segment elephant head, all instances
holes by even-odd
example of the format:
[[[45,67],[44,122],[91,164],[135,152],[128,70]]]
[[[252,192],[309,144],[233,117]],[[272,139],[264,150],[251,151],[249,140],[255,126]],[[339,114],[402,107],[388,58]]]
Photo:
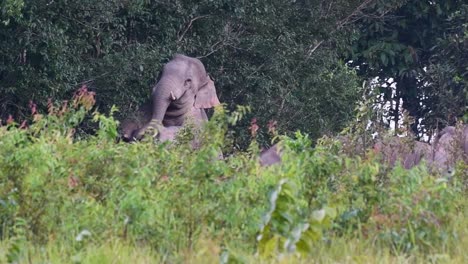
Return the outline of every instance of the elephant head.
[[[140,127],[137,121],[133,119],[127,119],[121,122],[120,129],[121,139],[126,142],[128,142],[132,141],[134,136],[133,136],[135,131],[137,131]]]
[[[200,60],[182,55],[177,55],[165,65],[159,80],[153,89],[151,97],[152,101],[152,112],[150,121],[135,133],[136,138],[141,138],[145,132],[150,127],[157,128],[173,126],[182,126],[187,117],[192,116],[195,120],[202,121],[207,120],[204,108],[212,108],[220,103],[216,93],[214,83],[207,74],[204,66]]]
[[[150,121],[152,116],[152,103],[149,101],[144,104],[134,113],[129,114],[126,119],[121,122],[120,127],[120,131],[121,139],[126,142],[130,142],[134,140],[136,135],[137,131]]]

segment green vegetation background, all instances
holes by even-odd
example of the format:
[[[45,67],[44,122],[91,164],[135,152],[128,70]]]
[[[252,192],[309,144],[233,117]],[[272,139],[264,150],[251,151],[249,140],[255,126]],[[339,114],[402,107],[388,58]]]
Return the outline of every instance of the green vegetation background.
[[[459,164],[453,175],[442,175],[427,170],[424,165],[408,170],[388,167],[370,152],[361,156],[347,154],[340,142],[326,137],[318,140],[323,134],[334,134],[345,128],[356,137],[363,137],[371,111],[396,99],[412,118],[409,126],[418,138],[432,129],[454,124],[466,115],[467,95],[467,4],[460,0],[440,1],[373,0],[357,1],[177,1],[5,0],[0,3],[0,118],[5,126],[0,126],[0,262],[19,263],[149,263],[153,262],[240,263],[278,262],[437,263],[467,263],[467,164]],[[117,143],[117,121],[145,101],[161,67],[175,52],[200,57],[215,80],[220,98],[228,107],[217,109],[202,135],[205,144],[195,152],[190,146],[191,133],[185,133],[176,145],[156,145],[149,141],[135,144]],[[281,141],[284,154],[282,164],[267,168],[258,166],[259,145],[269,144],[271,138]],[[354,111],[357,102],[370,94],[383,95],[364,108]],[[247,128],[252,117],[256,117],[261,129],[253,139]],[[378,76],[377,91],[360,88],[362,83]],[[401,112],[395,111],[372,121],[398,121]],[[85,84],[96,94],[74,93]],[[277,131],[268,132],[267,122],[277,120]],[[395,90],[390,89],[389,76],[397,81]],[[220,149],[227,154],[225,160],[217,160]],[[252,106],[250,113],[238,105]],[[358,123],[348,123],[357,115]]]
[[[232,110],[238,105],[249,105],[253,110],[246,119],[237,125],[236,145],[246,148],[249,136],[246,131],[250,118],[255,117],[261,128],[259,136],[262,143],[268,142],[265,125],[273,119],[281,131],[290,135],[299,130],[309,134],[313,139],[340,131],[352,117],[355,104],[366,91],[361,90],[362,82],[378,77],[378,90],[382,95],[376,107],[392,102],[394,110],[381,119],[398,121],[403,109],[413,117],[412,129],[416,136],[431,135],[434,129],[455,124],[466,112],[468,94],[467,83],[468,44],[467,24],[468,6],[464,0],[432,1],[382,0],[242,1],[207,0],[197,1],[179,0],[175,1],[123,0],[96,1],[92,0],[39,0],[35,1],[5,0],[0,3],[0,117],[5,122],[10,114],[18,121],[29,117],[29,102],[33,101],[39,109],[46,110],[48,100],[66,100],[84,84],[96,92],[99,109],[108,112],[113,104],[119,107],[119,119],[138,108],[148,98],[162,65],[178,52],[200,58],[215,81],[220,100]],[[88,133],[93,129],[89,123],[85,123],[79,128]],[[393,82],[397,90],[389,88]]]
[[[229,114],[220,106],[200,134],[201,148],[194,150],[189,142],[194,136],[188,131],[180,136],[177,143],[155,144],[150,140],[132,144],[117,141],[117,121],[94,111],[92,120],[99,127],[95,135],[81,138],[74,129],[93,109],[93,93],[82,89],[69,104],[51,104],[47,115],[36,113],[29,127],[21,128],[15,123],[0,127],[0,214],[1,225],[0,261],[11,263],[124,263],[131,261],[138,263],[158,262],[221,263],[295,262],[430,262],[463,263],[468,259],[464,248],[467,244],[467,165],[460,162],[452,175],[428,171],[424,164],[409,170],[397,166],[393,168],[381,163],[370,151],[363,157],[347,154],[339,141],[324,137],[312,149],[312,140],[298,131],[293,138],[280,136],[280,145],[283,150],[282,163],[262,168],[258,162],[259,145],[253,138],[247,152],[233,151],[228,126],[243,116],[242,111]],[[223,159],[217,158],[221,149],[232,152]]]

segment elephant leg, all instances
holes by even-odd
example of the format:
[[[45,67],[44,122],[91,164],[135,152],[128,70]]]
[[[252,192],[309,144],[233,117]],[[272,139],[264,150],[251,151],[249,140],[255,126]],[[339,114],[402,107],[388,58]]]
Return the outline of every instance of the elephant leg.
[[[167,127],[161,127],[159,131],[158,140],[161,142],[170,141],[172,142],[176,140],[177,134],[180,130],[183,127],[179,126],[171,126]]]

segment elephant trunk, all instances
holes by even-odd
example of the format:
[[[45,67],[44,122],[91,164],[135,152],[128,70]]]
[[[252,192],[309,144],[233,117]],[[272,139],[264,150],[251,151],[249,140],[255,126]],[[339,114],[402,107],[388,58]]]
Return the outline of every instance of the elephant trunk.
[[[152,96],[152,111],[151,120],[135,134],[137,139],[142,137],[145,132],[148,128],[155,128],[162,127],[162,123],[166,112],[173,99],[174,101],[174,93],[176,85],[176,82],[170,78],[165,78],[163,77],[156,85],[153,89]]]
[[[172,100],[174,100],[174,92],[175,82],[168,78],[163,78],[158,82],[154,88],[151,96],[152,96],[153,105],[151,122],[155,122],[162,123],[166,112]]]

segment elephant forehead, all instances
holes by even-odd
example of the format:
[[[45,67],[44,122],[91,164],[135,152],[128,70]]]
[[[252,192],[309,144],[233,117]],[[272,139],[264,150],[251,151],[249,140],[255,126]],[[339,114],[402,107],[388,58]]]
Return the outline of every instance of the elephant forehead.
[[[189,64],[186,62],[182,60],[173,60],[165,65],[163,69],[163,76],[169,74],[175,74],[177,78],[178,77],[187,74],[187,72],[189,69]]]
[[[182,78],[176,74],[163,74],[163,75],[153,88],[153,90],[155,89],[159,89],[167,87],[179,87],[183,85],[183,78]]]

